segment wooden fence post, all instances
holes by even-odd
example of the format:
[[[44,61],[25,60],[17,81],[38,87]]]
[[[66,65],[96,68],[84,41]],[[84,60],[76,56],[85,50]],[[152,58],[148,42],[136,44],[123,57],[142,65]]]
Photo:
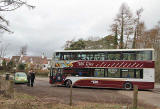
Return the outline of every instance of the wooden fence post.
[[[71,83],[70,90],[70,106],[72,106],[72,85]]]
[[[123,106],[122,109],[127,109],[128,107],[127,106]]]
[[[7,82],[6,80],[7,86],[6,93],[6,97],[11,98],[11,99],[14,98],[14,81],[12,80],[8,80]]]
[[[0,76],[0,91],[2,95],[5,95],[5,90],[6,86],[5,88],[6,84],[5,86],[5,81],[4,77]]]
[[[10,94],[11,98],[14,98],[14,92],[15,94],[14,89],[14,81],[12,80],[10,80],[10,83],[9,92],[11,95]]]
[[[133,98],[133,109],[137,109],[138,97],[138,86],[136,85],[134,85]]]
[[[2,82],[2,77],[0,75],[0,90],[1,92]]]

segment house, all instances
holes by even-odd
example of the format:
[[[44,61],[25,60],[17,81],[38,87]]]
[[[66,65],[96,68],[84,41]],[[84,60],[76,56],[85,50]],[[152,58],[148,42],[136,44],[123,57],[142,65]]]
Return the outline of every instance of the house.
[[[43,55],[41,56],[26,56],[20,55],[22,56],[12,56],[12,59],[11,60],[17,65],[21,63],[26,64],[28,68],[38,69],[43,70],[47,70],[50,66],[50,61],[51,60],[47,59],[48,58]]]
[[[6,62],[6,64],[10,62],[10,59],[8,58],[0,58],[0,65],[1,67],[4,59]]]
[[[21,56],[12,56],[11,61],[15,63],[17,65],[19,63],[20,57]]]

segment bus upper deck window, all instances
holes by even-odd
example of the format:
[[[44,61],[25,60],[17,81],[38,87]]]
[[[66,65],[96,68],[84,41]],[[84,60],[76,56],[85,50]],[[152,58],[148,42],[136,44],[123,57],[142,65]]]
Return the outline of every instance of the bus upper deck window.
[[[135,60],[135,53],[133,52],[127,52],[129,53],[125,52],[121,54],[123,54],[123,60]]]
[[[114,53],[108,53],[107,57],[108,55],[107,59],[110,60],[121,60],[121,54],[120,53],[116,53],[112,52]]]
[[[61,53],[57,52],[55,58],[57,59],[55,60],[60,60],[60,54]]]
[[[139,51],[141,52],[137,52],[136,57],[137,60],[152,60],[152,51]]]

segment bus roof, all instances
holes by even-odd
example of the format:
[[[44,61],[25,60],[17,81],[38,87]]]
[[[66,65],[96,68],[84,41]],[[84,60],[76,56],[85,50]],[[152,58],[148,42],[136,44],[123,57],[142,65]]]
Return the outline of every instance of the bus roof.
[[[101,49],[87,50],[58,50],[54,52],[102,52],[113,51],[117,52],[116,51],[118,52],[119,51],[154,51],[154,49],[150,48],[148,49]]]

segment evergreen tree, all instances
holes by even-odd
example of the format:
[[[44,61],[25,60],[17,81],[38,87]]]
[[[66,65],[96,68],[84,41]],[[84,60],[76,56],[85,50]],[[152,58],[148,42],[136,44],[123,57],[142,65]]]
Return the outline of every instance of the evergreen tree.
[[[7,65],[7,69],[10,70],[12,70],[14,66],[14,65],[13,61],[10,61]]]
[[[119,47],[120,49],[127,48],[130,36],[132,35],[134,31],[133,32],[134,20],[132,14],[132,12],[130,10],[128,5],[124,3],[121,5],[121,6],[119,11],[117,15],[114,20],[114,22],[111,26],[111,29],[114,34],[116,29],[117,33],[120,37],[119,39],[120,39],[119,43]]]
[[[3,70],[7,71],[6,70],[6,65],[7,67],[6,63],[7,64],[5,59],[3,59],[2,64]]]
[[[134,50],[136,48],[136,44],[135,46],[136,42],[136,31],[135,29],[134,35],[132,47]]]
[[[114,48],[116,49],[118,45],[118,35],[117,30],[117,26],[116,26],[114,39]]]
[[[71,47],[66,49],[70,50],[78,50],[85,49],[85,44],[84,40],[80,39],[80,40],[74,42],[69,46]]]
[[[19,71],[24,70],[25,70],[25,65],[21,63],[21,64],[18,65],[18,70],[21,70]]]
[[[114,39],[115,37],[111,35],[109,35],[105,37],[106,39],[106,48],[109,49],[113,49],[114,47]]]

